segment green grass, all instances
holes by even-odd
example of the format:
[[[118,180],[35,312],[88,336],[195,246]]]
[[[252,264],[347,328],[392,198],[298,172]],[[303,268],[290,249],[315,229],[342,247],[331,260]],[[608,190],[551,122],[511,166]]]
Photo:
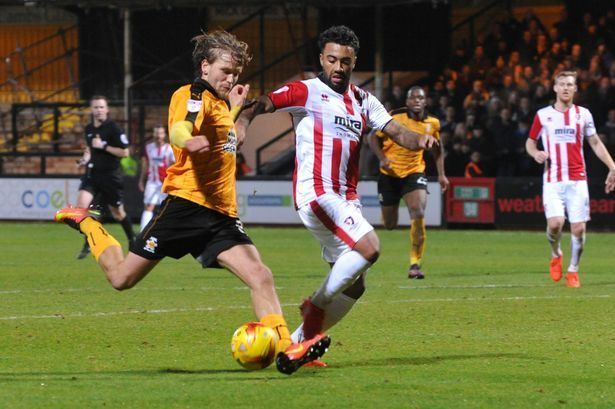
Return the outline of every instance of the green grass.
[[[230,357],[229,345],[232,332],[242,323],[253,319],[248,292],[232,274],[222,270],[204,270],[191,258],[165,260],[135,289],[119,293],[111,288],[92,259],[74,260],[82,241],[73,230],[58,225],[1,223],[0,232],[0,408],[226,408],[231,407],[332,408],[615,408],[615,280],[613,273],[615,234],[589,233],[582,264],[582,288],[573,290],[551,282],[546,271],[548,248],[543,232],[428,231],[428,246],[424,266],[428,279],[410,282],[406,277],[408,231],[379,231],[383,254],[368,276],[368,291],[350,315],[330,332],[334,343],[325,357],[330,366],[325,369],[303,369],[290,377],[278,373],[273,367],[251,373],[240,368]],[[247,229],[274,273],[285,312],[292,329],[299,323],[298,303],[318,286],[327,271],[316,242],[305,229],[253,228]],[[124,237],[118,225],[109,227],[117,237]]]

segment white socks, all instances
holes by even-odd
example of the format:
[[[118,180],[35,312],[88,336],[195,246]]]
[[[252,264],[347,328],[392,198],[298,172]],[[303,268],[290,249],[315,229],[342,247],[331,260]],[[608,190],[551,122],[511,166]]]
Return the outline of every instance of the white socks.
[[[140,226],[140,231],[142,231],[148,223],[149,223],[153,216],[153,211],[150,211],[144,210],[141,217]]]
[[[585,235],[578,237],[571,234],[571,255],[570,264],[568,268],[568,272],[578,272],[578,268],[580,260],[582,254],[585,241]]]
[[[340,293],[329,303],[325,309],[325,314],[322,331],[326,331],[332,327],[337,323],[345,316],[347,315],[357,301],[357,300],[342,293]],[[293,343],[295,343],[303,341],[303,323],[294,332],[291,336]]]
[[[369,261],[364,258],[361,254],[353,250],[344,254],[336,261],[327,277],[321,286],[311,298],[313,304],[325,310],[329,303],[339,294],[351,285],[371,264]]]
[[[562,234],[561,230],[559,233],[555,234],[551,233],[547,227],[547,229],[546,236],[551,246],[552,252],[552,257],[558,257],[561,255],[560,244]]]

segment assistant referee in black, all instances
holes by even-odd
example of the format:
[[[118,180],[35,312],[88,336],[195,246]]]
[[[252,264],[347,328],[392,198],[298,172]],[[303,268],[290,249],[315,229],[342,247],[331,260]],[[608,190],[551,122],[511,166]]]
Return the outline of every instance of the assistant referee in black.
[[[125,134],[116,122],[109,119],[109,110],[107,97],[100,95],[95,95],[90,100],[92,122],[87,125],[85,129],[86,147],[83,155],[78,162],[79,167],[85,167],[85,173],[81,180],[76,206],[82,208],[88,208],[95,197],[108,206],[114,219],[121,223],[129,242],[132,242],[135,236],[131,222],[127,216],[123,205],[123,182],[120,170],[120,159],[129,155],[129,141]],[[85,258],[90,251],[87,240],[77,258],[80,259]]]

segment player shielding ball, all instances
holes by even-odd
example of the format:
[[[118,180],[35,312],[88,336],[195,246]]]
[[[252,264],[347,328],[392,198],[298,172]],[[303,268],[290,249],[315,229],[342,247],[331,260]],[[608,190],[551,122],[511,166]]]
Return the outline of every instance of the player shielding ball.
[[[364,274],[380,255],[379,239],[373,228],[363,216],[357,191],[360,145],[368,128],[383,130],[398,143],[411,149],[430,147],[435,141],[433,137],[412,132],[391,118],[381,103],[371,94],[350,83],[359,48],[359,40],[352,30],[344,26],[334,26],[322,32],[319,37],[321,72],[316,78],[292,82],[260,98],[250,116],[246,110],[245,122],[239,117],[238,126],[246,126],[255,115],[266,112],[282,111],[291,113],[296,135],[296,165],[293,177],[293,192],[295,205],[302,222],[320,243],[323,258],[332,267],[320,287],[302,305],[303,324],[293,333],[293,341],[309,339],[332,327],[346,315],[364,291]]]
[[[596,155],[609,169],[605,184],[605,191],[610,194],[615,188],[615,164],[611,156],[597,134],[592,115],[588,109],[574,104],[573,100],[577,89],[577,73],[573,71],[562,71],[555,75],[553,88],[556,95],[556,101],[554,105],[542,108],[536,114],[526,142],[526,151],[539,164],[545,164],[543,179],[543,202],[547,225],[547,238],[551,247],[550,275],[555,282],[559,281],[563,274],[562,264],[563,254],[560,247],[562,231],[567,215],[571,228],[571,255],[566,277],[568,287],[580,287],[579,272],[579,264],[585,241],[586,224],[590,219],[589,197],[586,171],[583,153],[583,144],[586,140]],[[543,151],[538,148],[538,140],[542,141]]]
[[[424,279],[424,273],[421,268],[426,242],[426,230],[424,217],[427,204],[427,178],[425,172],[424,150],[410,150],[398,144],[384,132],[372,132],[368,139],[370,147],[380,161],[378,184],[378,193],[384,225],[389,231],[397,227],[400,198],[404,200],[410,214],[411,222],[408,279]],[[435,139],[440,140],[440,123],[438,119],[426,113],[426,98],[424,90],[418,86],[413,86],[408,91],[406,101],[406,107],[393,110],[391,114],[393,118],[413,132],[432,135]],[[445,175],[443,142],[431,150],[434,157],[440,185],[443,193],[448,189],[449,182]]]

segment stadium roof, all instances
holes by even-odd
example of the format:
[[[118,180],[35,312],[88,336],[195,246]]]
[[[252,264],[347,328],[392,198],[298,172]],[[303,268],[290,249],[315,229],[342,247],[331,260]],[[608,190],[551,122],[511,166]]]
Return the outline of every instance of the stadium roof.
[[[116,8],[145,9],[168,8],[195,7],[222,5],[267,6],[280,5],[287,3],[304,4],[317,7],[354,7],[373,6],[377,4],[387,6],[408,4],[427,3],[439,4],[448,3],[449,0],[339,0],[332,2],[329,0],[309,0],[290,2],[259,0],[143,0],[23,0],[14,5],[21,4],[21,5],[37,7],[45,7],[49,6],[53,7],[74,6],[85,8],[107,7]]]

